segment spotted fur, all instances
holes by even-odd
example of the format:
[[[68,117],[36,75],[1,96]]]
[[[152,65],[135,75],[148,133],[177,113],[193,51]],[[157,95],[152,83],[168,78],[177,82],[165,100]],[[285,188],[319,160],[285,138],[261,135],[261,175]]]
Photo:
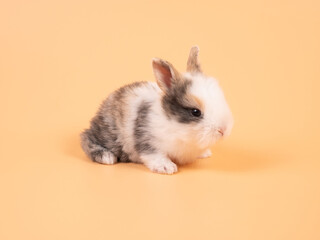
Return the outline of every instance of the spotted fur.
[[[143,163],[154,172],[171,174],[177,171],[177,164],[183,164],[191,162],[199,157],[210,156],[208,149],[212,144],[223,136],[229,135],[233,124],[232,116],[221,89],[217,81],[202,74],[198,59],[198,47],[193,47],[190,52],[187,67],[188,73],[180,74],[169,62],[159,59],[154,59],[152,64],[157,83],[149,82],[138,82],[123,87],[111,94],[101,105],[96,115],[91,121],[90,128],[85,130],[81,135],[81,142],[84,152],[94,161],[105,164],[112,164],[116,162],[132,162]],[[196,117],[192,114],[191,109],[198,109],[202,114]]]

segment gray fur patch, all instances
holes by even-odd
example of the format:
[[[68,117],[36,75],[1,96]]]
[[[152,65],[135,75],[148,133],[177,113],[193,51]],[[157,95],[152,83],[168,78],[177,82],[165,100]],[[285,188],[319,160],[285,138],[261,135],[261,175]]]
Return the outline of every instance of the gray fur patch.
[[[194,106],[187,106],[185,103],[186,94],[192,83],[191,81],[186,79],[186,80],[182,81],[178,83],[174,86],[163,96],[162,101],[162,105],[165,112],[168,118],[173,118],[177,120],[178,122],[183,123],[199,122],[203,117],[204,116],[196,117],[191,114],[191,108]]]
[[[133,89],[147,83],[145,82],[138,82],[125,86],[119,89],[108,97],[101,105],[95,117],[91,121],[90,128],[85,130],[81,135],[81,144],[84,151],[93,161],[100,162],[104,151],[108,151],[115,155],[118,161],[123,162],[129,162],[130,160],[128,154],[123,151],[123,144],[125,143],[120,142],[120,133],[119,124],[123,123],[125,116],[125,111],[124,107],[126,106],[125,99],[126,95],[130,93]]]
[[[117,130],[115,126],[111,123],[105,123],[103,115],[98,115],[92,119],[90,129],[85,130],[81,135],[81,139],[82,147],[86,153],[93,161],[100,162],[105,151],[109,151],[115,155],[118,159],[123,158],[122,145],[116,142],[117,138]]]
[[[142,102],[138,109],[137,116],[135,123],[134,133],[135,141],[135,150],[140,153],[152,153],[156,151],[156,150],[150,143],[153,137],[152,136],[148,130],[148,115],[150,110],[151,104],[152,103],[146,102]]]
[[[127,94],[135,88],[139,87],[143,85],[147,84],[147,82],[135,82],[124,86],[120,88],[116,91],[114,92],[112,101],[113,103],[113,107],[116,109],[117,113],[115,113],[119,116],[117,116],[121,122],[124,118],[124,111],[123,106],[127,105],[126,104],[124,98],[125,100],[125,95]]]
[[[99,144],[98,141],[93,135],[92,130],[91,132],[89,128],[82,133],[81,134],[81,145],[84,151],[93,161],[100,162],[102,158],[104,150],[105,151],[107,150]]]

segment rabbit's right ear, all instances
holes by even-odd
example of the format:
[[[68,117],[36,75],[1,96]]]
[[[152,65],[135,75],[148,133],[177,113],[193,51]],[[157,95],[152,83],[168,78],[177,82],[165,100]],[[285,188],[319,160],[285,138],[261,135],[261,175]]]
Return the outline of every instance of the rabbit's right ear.
[[[188,72],[194,73],[201,72],[200,64],[198,58],[199,51],[199,47],[197,46],[193,46],[190,51],[189,56],[187,63],[187,72]]]
[[[168,91],[176,82],[180,81],[181,77],[179,72],[168,62],[161,59],[155,58],[154,58],[152,62],[153,70],[155,77],[160,88],[164,91]]]

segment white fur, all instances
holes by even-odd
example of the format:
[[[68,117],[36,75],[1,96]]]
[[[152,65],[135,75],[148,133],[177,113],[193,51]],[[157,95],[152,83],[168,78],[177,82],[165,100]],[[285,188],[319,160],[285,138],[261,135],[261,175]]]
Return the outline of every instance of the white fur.
[[[224,129],[226,136],[230,133],[232,126],[232,116],[224,97],[223,93],[215,79],[211,78],[207,78],[202,75],[197,75],[185,74],[187,78],[192,79],[193,84],[190,90],[192,94],[200,99],[204,105],[204,109],[201,109],[204,115],[204,119],[198,124],[192,124],[188,125],[180,123],[173,119],[168,119],[163,110],[161,103],[161,96],[162,92],[156,84],[151,82],[146,85],[133,89],[127,100],[129,104],[127,107],[126,118],[127,120],[122,129],[122,136],[125,136],[120,142],[125,142],[124,147],[124,151],[130,155],[132,161],[137,162],[142,162],[153,171],[164,173],[171,173],[177,171],[172,166],[173,163],[168,163],[169,158],[176,163],[183,164],[191,162],[200,157],[208,157],[211,153],[207,149],[222,136],[217,129]],[[137,117],[138,108],[143,100],[152,103],[151,111],[149,116],[151,133],[155,140],[153,144],[158,150],[162,157],[156,156],[148,156],[149,162],[146,157],[139,156],[134,147],[135,142],[134,135],[135,121]],[[151,163],[150,158],[154,158],[154,161],[159,163]]]
[[[221,89],[218,83],[215,79],[207,77],[201,74],[194,74],[186,73],[184,76],[192,81],[190,93],[202,101],[204,106],[201,110],[204,118],[198,123],[189,123],[191,124],[180,123],[173,119],[168,119],[161,105],[161,100],[162,92],[156,83],[150,82],[145,85],[131,89],[126,98],[126,110],[123,125],[119,127],[121,131],[119,142],[123,143],[123,149],[130,157],[131,161],[143,163],[151,170],[155,172],[171,174],[177,171],[177,167],[175,163],[179,164],[183,164],[191,162],[200,157],[207,157],[211,156],[211,151],[207,149],[223,136],[218,131],[223,131],[225,136],[230,134],[233,123],[232,116]],[[138,109],[143,101],[151,102],[151,107],[149,116],[150,132],[155,140],[151,144],[157,148],[157,153],[149,155],[140,155],[135,149],[135,143],[134,132]],[[103,157],[103,163],[112,164],[116,161],[112,156],[108,155]]]
[[[155,100],[152,110],[151,119],[152,133],[156,139],[156,146],[170,157],[174,162],[181,164],[192,162],[200,156],[210,157],[210,152],[206,151],[213,144],[222,137],[218,130],[222,128],[226,137],[230,132],[233,124],[232,115],[226,102],[222,91],[215,79],[205,77],[201,74],[192,75],[187,73],[185,76],[192,80],[193,84],[190,90],[191,94],[199,98],[204,103],[204,109],[201,109],[204,115],[204,119],[200,123],[187,125],[180,123],[175,120],[168,120],[163,111],[160,102],[160,96]]]
[[[176,172],[177,172],[178,169],[176,164],[174,163],[167,157],[161,153],[158,153],[154,154],[142,155],[141,158],[142,161],[151,171],[159,173],[168,174],[172,174]]]
[[[222,137],[220,131],[222,131],[224,136],[228,136],[230,133],[233,126],[233,118],[231,112],[227,103],[224,96],[223,92],[218,83],[214,78],[204,76],[203,74],[194,74],[186,73],[185,76],[190,79],[192,79],[193,83],[190,92],[204,103],[204,109],[202,109],[204,114],[204,118],[201,125],[198,126],[198,130],[200,140],[204,145],[208,144],[210,145]]]
[[[105,164],[113,164],[117,162],[117,159],[111,152],[105,151],[104,152],[100,163]]]
[[[200,158],[207,158],[213,155],[212,154],[212,153],[210,149],[208,149],[204,151],[199,157]]]
[[[135,121],[137,117],[138,108],[143,101],[147,101],[153,104],[153,105],[160,100],[161,91],[157,84],[152,82],[148,82],[148,84],[143,86],[132,89],[131,95],[130,93],[127,100],[128,104],[126,113],[126,121],[123,127],[121,128],[122,132],[121,136],[125,136],[119,141],[124,143],[123,150],[130,155],[130,160],[134,162],[141,162],[140,156],[136,151],[134,146],[135,144],[134,131],[135,125]]]

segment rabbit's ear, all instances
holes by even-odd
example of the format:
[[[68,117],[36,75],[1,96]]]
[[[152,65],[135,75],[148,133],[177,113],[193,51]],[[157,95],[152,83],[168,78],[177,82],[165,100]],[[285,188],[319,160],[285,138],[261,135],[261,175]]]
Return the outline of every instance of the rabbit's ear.
[[[200,64],[199,63],[198,59],[199,47],[197,46],[195,46],[191,48],[189,56],[187,63],[187,72],[201,72]]]
[[[155,58],[154,58],[152,62],[153,70],[155,77],[160,88],[164,91],[168,91],[175,84],[180,81],[181,81],[181,76],[179,72],[168,62],[161,59]]]

